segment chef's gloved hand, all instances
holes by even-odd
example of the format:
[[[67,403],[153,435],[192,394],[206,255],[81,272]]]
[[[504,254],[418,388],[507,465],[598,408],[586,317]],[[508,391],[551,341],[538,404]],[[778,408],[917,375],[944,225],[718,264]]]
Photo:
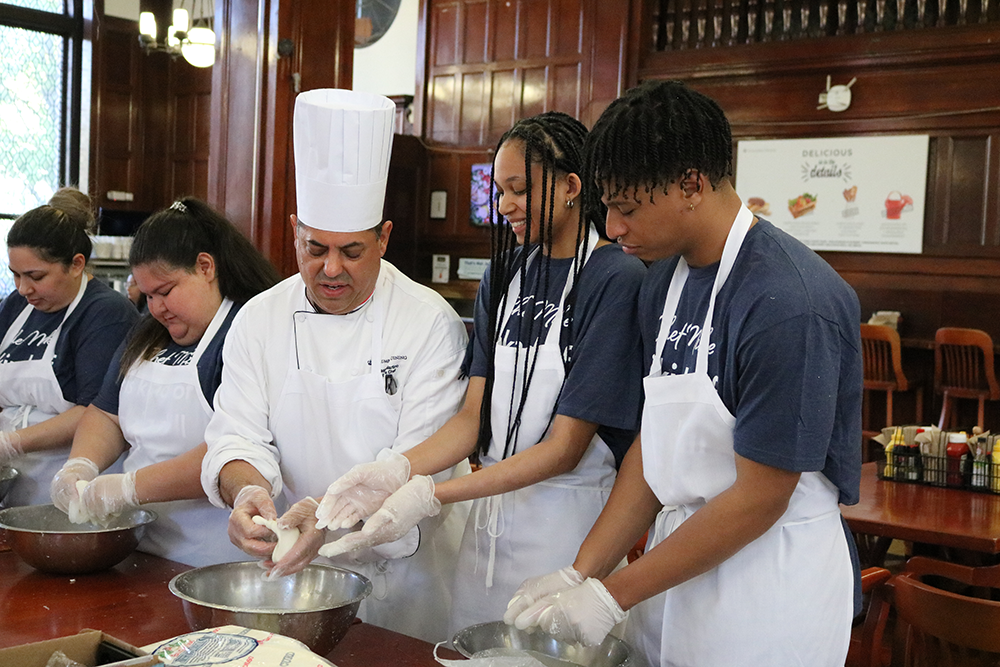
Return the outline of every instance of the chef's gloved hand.
[[[432,477],[419,475],[414,477],[386,499],[379,510],[366,521],[361,531],[350,533],[341,538],[322,547],[318,553],[326,557],[332,557],[359,549],[372,547],[401,539],[424,518],[435,516],[440,513],[441,504],[434,495],[435,486]]]
[[[263,565],[270,568],[267,575],[268,580],[299,572],[315,558],[324,542],[324,532],[316,527],[316,511],[319,505],[318,501],[311,497],[307,497],[290,507],[277,522],[278,530],[298,530],[298,537],[284,554],[279,553],[277,547],[269,559]],[[276,562],[273,556],[278,556]]]
[[[6,463],[23,453],[21,446],[21,437],[18,431],[4,431],[0,432],[0,464]]]
[[[111,519],[118,516],[125,510],[140,506],[135,486],[135,471],[123,474],[112,474],[98,476],[88,484],[81,495],[81,500],[85,516],[91,521],[104,525],[108,524]]]
[[[515,622],[516,627],[523,630],[536,625],[545,632],[562,641],[579,643],[590,646],[599,645],[616,625],[626,618],[626,614],[600,581],[594,578],[587,578],[582,584],[551,595],[538,602],[518,616]]]
[[[374,514],[388,497],[406,483],[410,474],[410,463],[406,457],[389,449],[382,449],[378,454],[375,461],[356,465],[329,486],[316,512],[317,528],[334,530],[351,527]]]
[[[228,533],[232,543],[247,554],[261,560],[269,559],[274,547],[274,533],[267,528],[255,523],[251,517],[259,515],[267,519],[277,519],[277,513],[270,495],[266,489],[257,485],[247,485],[240,489],[234,501],[228,525]]]
[[[518,616],[537,602],[547,596],[581,584],[586,578],[571,566],[567,566],[555,572],[527,579],[521,584],[508,604],[507,609],[503,617],[504,622],[509,625],[513,625]]]
[[[100,471],[97,465],[89,459],[84,457],[75,457],[68,460],[54,476],[50,485],[50,495],[56,507],[69,515],[71,501],[79,501],[80,499],[77,489],[77,481],[89,482],[97,477]]]

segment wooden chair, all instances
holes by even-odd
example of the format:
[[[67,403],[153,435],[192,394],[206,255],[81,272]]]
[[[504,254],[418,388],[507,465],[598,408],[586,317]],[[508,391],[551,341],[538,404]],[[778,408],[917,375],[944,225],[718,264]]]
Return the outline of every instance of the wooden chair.
[[[897,648],[902,654],[901,666],[908,667],[943,665],[960,665],[964,667],[995,665],[1000,661],[1000,602],[956,593],[929,585],[922,578],[932,575],[949,579],[971,586],[1000,587],[1000,566],[974,568],[922,557],[913,557],[908,561],[905,571],[892,580],[893,603],[897,616]]]
[[[920,387],[910,383],[906,377],[902,368],[900,339],[896,330],[889,326],[879,325],[861,324],[861,337],[864,367],[864,377],[863,428],[866,439],[878,434],[883,426],[895,426],[893,407],[894,392],[904,392],[915,388],[916,410],[916,424],[923,422],[923,394]],[[886,423],[874,429],[870,419],[870,395],[871,391],[884,391],[886,395]]]
[[[990,335],[981,330],[961,328],[942,328],[937,330],[935,338],[935,369],[934,384],[935,392],[943,395],[941,413],[938,426],[942,429],[954,428],[959,424],[954,399],[978,399],[978,426],[983,429],[985,400],[1000,400],[1000,387],[995,376],[993,343]]]
[[[890,594],[885,584],[891,577],[890,571],[880,567],[872,567],[862,570],[861,575],[862,592],[868,597],[866,609],[856,622],[852,631],[848,654],[844,667],[884,667],[891,662],[891,649],[884,639],[890,612]]]

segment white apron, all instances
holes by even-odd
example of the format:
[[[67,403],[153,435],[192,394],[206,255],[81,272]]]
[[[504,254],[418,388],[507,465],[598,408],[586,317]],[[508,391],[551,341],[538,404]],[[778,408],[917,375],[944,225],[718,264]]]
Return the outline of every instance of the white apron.
[[[545,574],[572,563],[577,551],[605,505],[616,477],[614,455],[596,433],[574,470],[519,490],[475,500],[464,534],[456,570],[455,601],[451,630],[456,631],[473,624],[500,620],[518,586],[528,577]],[[536,363],[513,452],[521,452],[545,439],[551,427],[551,417],[565,379],[565,366],[559,342],[565,300],[572,288],[573,272],[571,268],[563,291],[556,320],[550,325],[543,343],[538,346]],[[530,348],[522,347],[518,355],[514,347],[497,345],[495,352],[495,381],[491,403],[493,433],[488,454],[481,459],[485,468],[503,459],[513,385],[514,410],[521,394],[523,361]],[[519,272],[509,285],[503,321],[509,321],[520,290]],[[584,265],[600,238],[592,226]]]
[[[770,530],[717,567],[632,608],[625,637],[651,665],[662,667],[767,665],[773,667],[790,665],[842,667],[846,656],[853,612],[853,570],[840,516],[837,488],[818,472],[803,473],[784,514]],[[668,290],[650,373],[644,380],[645,402],[641,423],[644,478],[664,507],[657,518],[646,551],[651,550],[700,507],[733,484],[736,478],[733,438],[734,416],[726,409],[707,371],[710,334],[716,296],[727,278],[754,216],[742,206],[727,240],[702,329],[694,374],[662,375],[659,364],[689,269],[681,257]]]
[[[67,309],[63,320],[51,334],[42,357],[37,359],[0,364],[0,430],[11,431],[38,424],[73,408],[75,404],[65,399],[53,369],[56,346],[64,324],[80,302],[88,285],[87,275],[83,273],[77,294]],[[21,473],[4,501],[7,506],[46,504],[51,502],[50,481],[68,457],[68,447],[42,451],[30,452],[17,457],[9,463]],[[20,332],[35,307],[27,304],[7,331],[0,345],[0,351],[5,350]]]
[[[132,471],[179,456],[204,441],[206,428],[214,410],[204,396],[198,374],[197,364],[225,320],[233,304],[227,298],[221,304],[187,364],[174,366],[145,361],[135,364],[128,372],[120,388],[119,421],[123,436],[130,446],[124,464],[124,471]],[[212,506],[207,499],[191,499],[150,504],[150,508],[157,513],[159,519],[148,527],[138,550],[196,567],[225,562],[247,560],[247,555],[230,543],[228,536],[229,512]]]
[[[374,294],[364,315],[371,324],[371,360],[369,371],[342,382],[334,382],[312,370],[320,365],[311,361],[337,354],[337,315],[300,311],[293,314],[294,341],[281,397],[268,425],[281,455],[281,469],[289,505],[309,495],[320,500],[328,485],[356,464],[373,461],[380,450],[392,446],[396,436],[402,396],[388,394],[381,371],[384,306]],[[447,590],[453,567],[450,557],[437,557],[439,544],[447,544],[437,529],[451,515],[447,506],[438,516],[426,520],[401,540],[379,551],[406,557],[420,544],[422,548],[406,558],[360,562],[349,554],[321,560],[356,571],[372,579],[373,593],[363,602],[358,614],[364,621],[429,641],[444,639],[450,601]],[[328,542],[344,533],[330,532]]]

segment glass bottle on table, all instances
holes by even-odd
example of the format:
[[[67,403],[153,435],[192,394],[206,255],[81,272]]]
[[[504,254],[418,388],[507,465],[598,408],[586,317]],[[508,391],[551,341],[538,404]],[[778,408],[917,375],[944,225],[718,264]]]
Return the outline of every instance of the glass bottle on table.
[[[963,471],[966,457],[968,456],[969,448],[968,440],[965,432],[953,432],[948,434],[948,439],[946,451],[947,464],[947,474],[946,481],[948,487],[959,487],[963,486]]]

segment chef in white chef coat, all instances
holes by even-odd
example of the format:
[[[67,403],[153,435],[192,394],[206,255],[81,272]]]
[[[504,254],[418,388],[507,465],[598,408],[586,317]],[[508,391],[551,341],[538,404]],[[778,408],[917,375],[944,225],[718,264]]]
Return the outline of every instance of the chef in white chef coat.
[[[291,216],[299,272],[247,303],[234,321],[223,350],[224,370],[213,417],[206,431],[207,452],[202,467],[202,485],[214,504],[233,507],[229,537],[247,553],[266,560],[273,577],[294,570],[317,553],[326,533],[315,529],[314,498],[321,498],[329,484],[356,464],[374,460],[382,449],[404,451],[433,434],[460,407],[466,384],[459,374],[467,340],[464,324],[442,297],[408,278],[383,259],[393,224],[382,217],[395,107],[387,97],[326,88],[298,95],[294,115],[297,215]],[[450,605],[449,583],[468,509],[459,503],[424,521],[399,541],[339,559],[336,563],[361,572],[373,580],[374,590],[358,613],[365,621],[434,642],[445,638]],[[294,549],[276,565],[269,560],[274,546],[268,529],[251,522],[255,514],[273,520],[284,503],[293,504],[289,520],[303,531]],[[443,479],[464,471],[453,469],[441,474]]]

